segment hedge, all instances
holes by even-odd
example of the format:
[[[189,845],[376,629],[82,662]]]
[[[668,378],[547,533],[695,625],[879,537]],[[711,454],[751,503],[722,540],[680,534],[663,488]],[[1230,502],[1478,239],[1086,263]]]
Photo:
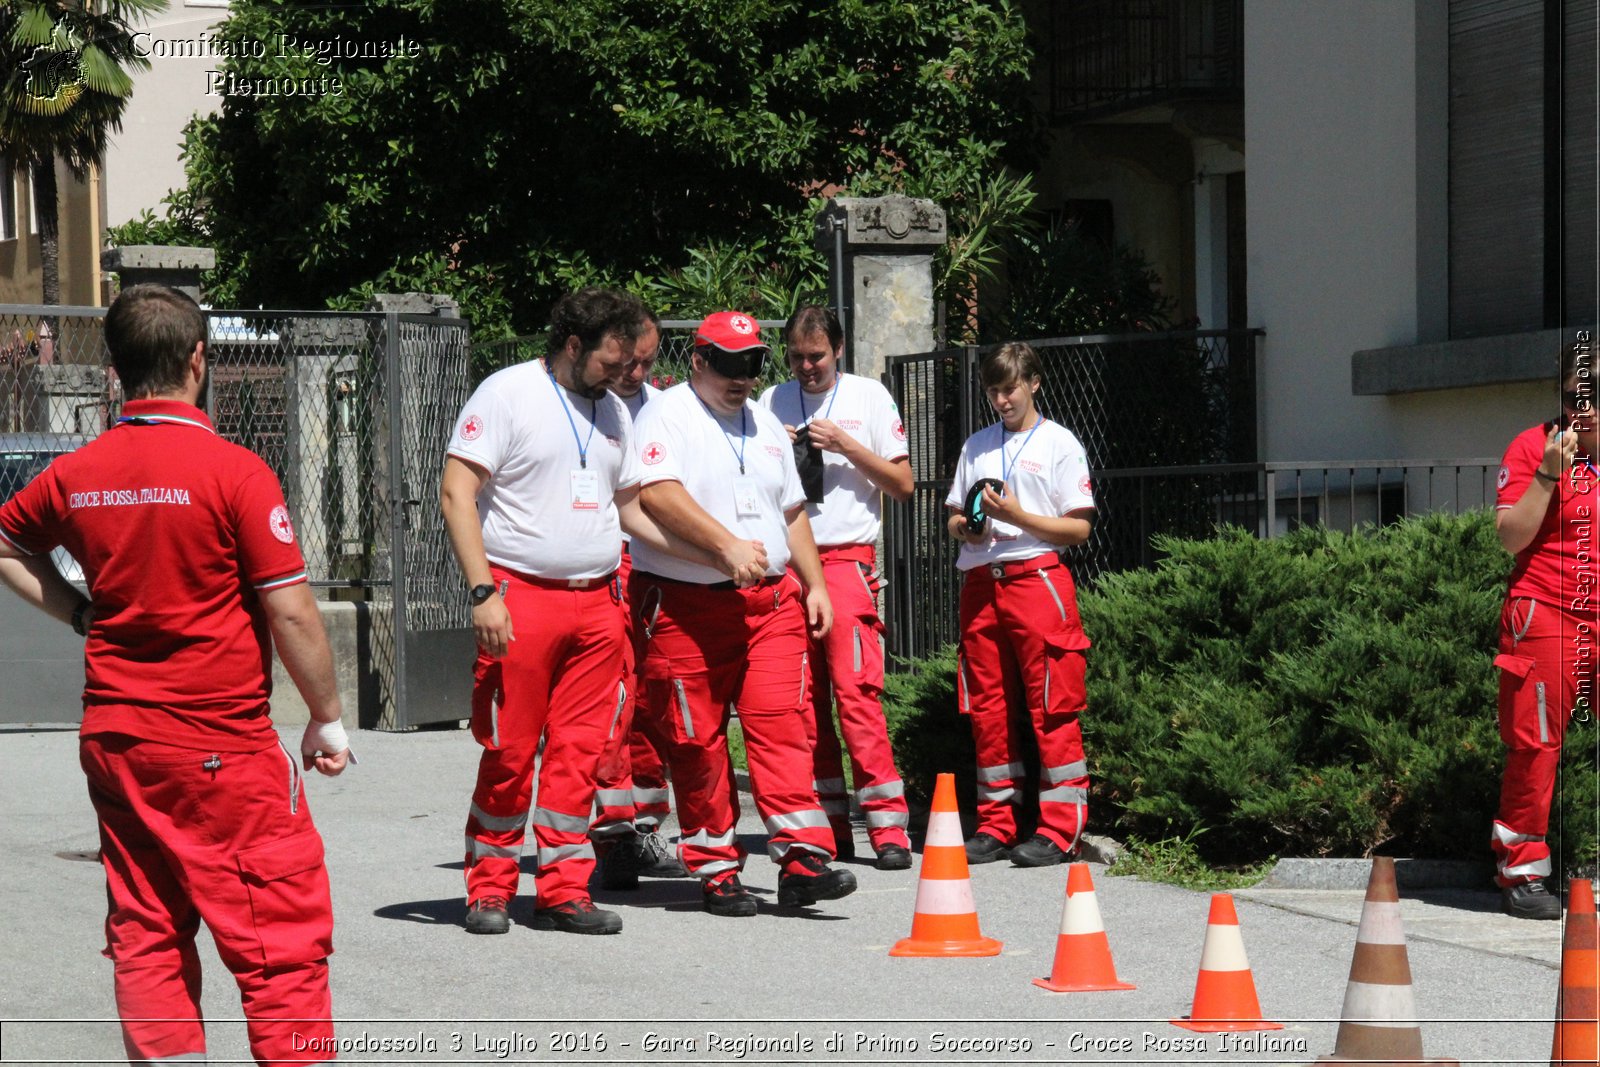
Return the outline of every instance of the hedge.
[[[1232,527],[1204,540],[1157,539],[1163,560],[1154,568],[1106,576],[1078,598],[1091,649],[1084,729],[1093,782],[1091,830],[1152,840],[1204,830],[1194,840],[1208,862],[1254,864],[1275,855],[1486,858],[1503,754],[1495,720],[1497,618],[1510,565],[1486,511],[1459,516],[1429,516],[1350,536],[1315,526],[1269,541]],[[900,769],[912,794],[927,800],[937,771],[957,771],[965,804],[971,804],[972,744],[955,700],[953,648],[887,680],[885,704]],[[1596,859],[1597,738],[1591,717],[1571,722],[1550,835],[1560,871],[1592,864]]]

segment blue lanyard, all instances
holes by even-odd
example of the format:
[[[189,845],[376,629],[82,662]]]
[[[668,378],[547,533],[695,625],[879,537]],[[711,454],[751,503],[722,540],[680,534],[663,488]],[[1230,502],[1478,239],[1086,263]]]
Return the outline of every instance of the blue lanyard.
[[[1008,463],[1005,450],[1006,430],[1002,422],[1001,426],[1002,438],[1001,447],[1002,469],[1002,481],[1009,485],[1008,472],[1010,468],[1020,456],[1032,437],[1046,420],[1040,416]]]
[[[735,450],[732,442],[728,440],[726,430],[722,425],[721,419],[706,403],[697,391],[691,386],[691,390],[706,411],[713,419],[723,433],[725,442],[733,453],[738,462],[740,475],[744,476],[746,472],[744,456],[745,452],[747,425],[747,413],[745,408],[741,405],[740,414],[741,421],[740,432],[740,446]]]
[[[825,418],[831,418],[831,412],[843,375],[836,375],[836,382],[830,393],[826,412],[821,415]],[[799,390],[799,401],[803,424],[808,424],[811,419],[806,410],[804,397],[806,393],[802,385]]]
[[[578,446],[580,457],[580,468],[586,469],[587,464],[586,459],[589,446],[592,442],[597,414],[597,401],[591,399],[591,424],[587,440],[580,441],[574,418],[570,408],[565,399],[564,392],[552,370],[547,367],[547,372],[569,422],[574,439]]]

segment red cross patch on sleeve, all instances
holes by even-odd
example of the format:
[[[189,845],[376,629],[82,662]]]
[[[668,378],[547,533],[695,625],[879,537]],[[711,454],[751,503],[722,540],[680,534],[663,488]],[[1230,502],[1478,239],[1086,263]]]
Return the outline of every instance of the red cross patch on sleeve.
[[[649,442],[641,452],[641,460],[648,465],[657,465],[665,458],[666,450],[659,442]]]

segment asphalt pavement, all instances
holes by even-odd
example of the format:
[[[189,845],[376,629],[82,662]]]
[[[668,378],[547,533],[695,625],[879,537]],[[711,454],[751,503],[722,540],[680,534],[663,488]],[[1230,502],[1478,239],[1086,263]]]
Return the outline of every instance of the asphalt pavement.
[[[861,884],[854,896],[803,910],[775,905],[777,875],[748,796],[738,831],[751,854],[744,880],[763,901],[754,919],[705,915],[693,880],[646,880],[636,893],[596,893],[596,901],[624,916],[620,936],[586,937],[516,925],[507,936],[475,937],[463,932],[462,834],[478,749],[467,733],[448,731],[401,734],[359,732],[352,739],[361,763],[337,779],[308,778],[311,808],[326,840],[337,924],[332,978],[340,1061],[361,1063],[762,1064],[832,1063],[983,1064],[1127,1063],[1306,1064],[1332,1052],[1361,910],[1362,889],[1259,887],[1234,894],[1262,1014],[1283,1030],[1222,1036],[1195,1034],[1171,1023],[1192,1007],[1210,894],[1091,871],[1119,978],[1138,986],[1133,991],[1053,994],[1031,982],[1050,973],[1060,927],[1067,868],[974,867],[970,876],[982,933],[1005,943],[999,956],[968,959],[891,959],[888,948],[911,931],[917,874],[850,864]],[[109,964],[100,954],[105,901],[94,820],[77,763],[74,728],[0,727],[0,1037],[0,1063],[122,1063]],[[1498,915],[1491,890],[1401,890],[1414,997],[1427,1055],[1486,1065],[1548,1062],[1562,924],[1521,922]],[[237,992],[202,934],[210,1063],[249,1063]]]

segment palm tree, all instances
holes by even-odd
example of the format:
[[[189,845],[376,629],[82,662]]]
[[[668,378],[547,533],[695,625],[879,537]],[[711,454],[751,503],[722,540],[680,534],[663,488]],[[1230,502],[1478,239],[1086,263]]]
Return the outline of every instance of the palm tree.
[[[166,0],[0,0],[0,142],[12,165],[31,169],[33,195],[40,233],[44,304],[59,304],[59,195],[54,164],[58,157],[80,181],[101,162],[110,136],[121,129],[123,113],[134,86],[129,72],[148,70],[150,62],[134,48],[134,23],[166,7]]]

